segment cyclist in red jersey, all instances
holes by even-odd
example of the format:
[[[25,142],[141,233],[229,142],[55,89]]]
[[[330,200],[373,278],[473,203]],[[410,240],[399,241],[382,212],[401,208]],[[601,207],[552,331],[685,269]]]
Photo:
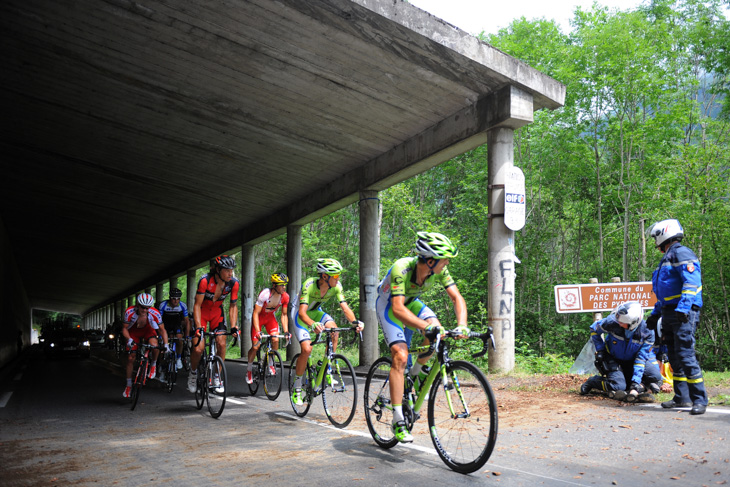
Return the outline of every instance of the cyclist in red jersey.
[[[233,257],[226,255],[221,255],[215,259],[214,266],[210,269],[209,273],[202,276],[198,284],[193,311],[196,330],[200,328],[206,329],[209,324],[209,331],[220,331],[225,332],[227,328],[223,306],[224,301],[230,294],[229,318],[231,325],[231,332],[238,334],[237,322],[238,316],[237,302],[240,285],[238,280],[234,276],[235,261]],[[191,349],[191,372],[188,379],[188,389],[192,394],[196,391],[197,369],[204,347],[204,340],[200,339],[195,348]],[[216,337],[216,354],[225,360],[226,343],[225,335]]]
[[[253,361],[261,345],[261,330],[265,329],[268,335],[279,335],[279,327],[275,315],[276,311],[281,308],[281,322],[285,336],[288,335],[288,319],[287,310],[290,299],[285,287],[289,281],[288,275],[281,273],[276,273],[271,276],[271,286],[261,291],[255,304],[252,316],[252,323],[251,332],[252,346],[248,353],[248,359],[246,381],[249,384],[253,383]],[[273,350],[279,350],[279,338],[271,338]],[[273,363],[269,363],[270,372],[273,376],[276,372]]]
[[[164,327],[160,326],[162,322],[162,317],[158,310],[152,306],[155,301],[150,294],[142,293],[137,296],[137,304],[126,309],[124,315],[124,324],[122,328],[122,334],[127,340],[129,352],[126,370],[126,386],[122,397],[130,397],[132,381],[132,374],[137,342],[138,343],[145,339],[152,346],[158,346],[158,332],[162,335],[165,344],[167,344],[168,338]],[[153,349],[149,377],[153,379],[156,372],[156,362],[161,350]]]

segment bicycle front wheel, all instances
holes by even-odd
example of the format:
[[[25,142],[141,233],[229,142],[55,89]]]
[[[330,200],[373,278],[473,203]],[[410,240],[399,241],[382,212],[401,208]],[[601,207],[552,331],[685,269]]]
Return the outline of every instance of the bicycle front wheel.
[[[214,356],[212,361],[208,364],[208,375],[206,399],[208,407],[211,417],[218,418],[222,413],[225,406],[226,398],[226,391],[227,381],[225,364],[220,357]]]
[[[176,383],[177,377],[177,370],[175,358],[175,354],[171,353],[168,358],[167,365],[166,379],[167,381],[166,388],[168,393],[171,393]]]
[[[496,401],[490,386],[483,372],[474,365],[465,361],[454,361],[447,365],[445,383],[441,374],[435,380],[430,391],[428,410],[429,429],[434,446],[442,460],[452,469],[461,473],[471,473],[482,467],[488,460],[495,446],[498,426]]]
[[[283,367],[281,358],[278,351],[273,350],[269,353],[264,355],[264,358],[268,361],[264,364],[264,390],[268,398],[273,401],[277,399],[280,394],[283,380]]]
[[[147,366],[148,362],[146,360],[142,360],[139,364],[135,373],[131,391],[131,410],[134,410],[138,402],[141,388],[144,382],[145,377],[147,373]]]
[[[199,364],[197,369],[196,382],[196,388],[195,395],[196,407],[198,410],[202,409],[205,402],[206,394],[206,377],[205,356],[201,356]]]
[[[185,339],[181,355],[181,360],[183,364],[185,371],[189,373],[191,370],[191,350],[190,343]]]
[[[390,383],[389,378],[392,362],[390,357],[381,357],[373,363],[366,378],[364,396],[364,411],[368,428],[375,442],[380,446],[387,449],[395,446],[398,442],[391,429],[393,418],[393,408],[390,393]]]
[[[259,348],[256,355],[256,359],[253,363],[252,368],[252,376],[253,382],[248,385],[249,390],[251,395],[255,396],[258,390],[259,386],[259,370],[260,370],[259,366],[261,362],[261,348]]]
[[[336,353],[330,361],[324,374],[323,403],[325,411],[331,423],[338,428],[344,428],[350,423],[354,416],[356,408],[358,391],[356,377],[353,367],[347,358]]]
[[[305,370],[305,372],[302,378],[300,396],[301,400],[301,404],[296,404],[293,397],[295,380],[296,380],[296,364],[301,354],[296,354],[291,361],[289,370],[288,381],[288,389],[290,402],[294,411],[297,416],[301,417],[305,417],[311,406],[311,402],[313,397],[311,376],[309,365]]]

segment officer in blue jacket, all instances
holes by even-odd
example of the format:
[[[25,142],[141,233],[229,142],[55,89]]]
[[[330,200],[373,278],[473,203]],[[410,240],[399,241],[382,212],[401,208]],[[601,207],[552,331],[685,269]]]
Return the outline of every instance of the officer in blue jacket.
[[[653,393],[659,393],[662,377],[652,350],[654,342],[654,332],[648,329],[643,319],[643,309],[639,302],[631,301],[620,304],[607,318],[591,324],[591,337],[596,349],[596,366],[602,375],[589,378],[581,387],[580,393],[586,395],[594,388],[608,393],[609,397],[622,401],[633,402],[654,402]]]
[[[691,407],[690,414],[696,415],[705,413],[708,400],[701,369],[695,355],[695,331],[699,322],[702,299],[702,288],[700,264],[694,252],[680,243],[684,236],[683,229],[675,218],[654,223],[649,234],[654,238],[656,246],[664,255],[652,277],[653,290],[658,299],[655,307],[647,321],[648,325],[655,328],[659,318],[663,318],[661,334],[668,345],[669,361],[673,370],[673,386],[675,394],[672,400],[662,403],[663,408]]]

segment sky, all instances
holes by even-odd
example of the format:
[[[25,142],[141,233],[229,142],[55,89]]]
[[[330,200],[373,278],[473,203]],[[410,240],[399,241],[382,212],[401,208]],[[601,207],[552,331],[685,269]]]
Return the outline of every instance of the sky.
[[[482,30],[487,34],[496,34],[500,28],[505,28],[514,20],[523,16],[527,19],[544,18],[548,20],[556,20],[561,26],[562,32],[567,33],[571,30],[569,22],[576,7],[580,6],[584,10],[590,10],[594,0],[560,0],[556,1],[540,0],[408,0],[414,5],[474,35],[478,35]],[[599,5],[623,11],[635,8],[641,4],[641,0],[598,0]]]

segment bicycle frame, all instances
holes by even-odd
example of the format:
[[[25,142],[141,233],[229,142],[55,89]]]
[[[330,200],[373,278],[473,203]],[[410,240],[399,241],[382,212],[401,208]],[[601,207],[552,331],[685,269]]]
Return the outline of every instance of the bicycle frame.
[[[315,397],[321,394],[324,389],[323,384],[325,373],[329,365],[331,360],[335,354],[333,344],[332,334],[342,331],[352,331],[352,328],[327,328],[319,335],[326,334],[326,338],[322,341],[319,336],[316,341],[312,342],[312,346],[323,343],[325,344],[325,352],[321,364],[313,365],[312,353],[310,355],[307,362],[307,367],[314,367],[316,372],[312,387]]]

